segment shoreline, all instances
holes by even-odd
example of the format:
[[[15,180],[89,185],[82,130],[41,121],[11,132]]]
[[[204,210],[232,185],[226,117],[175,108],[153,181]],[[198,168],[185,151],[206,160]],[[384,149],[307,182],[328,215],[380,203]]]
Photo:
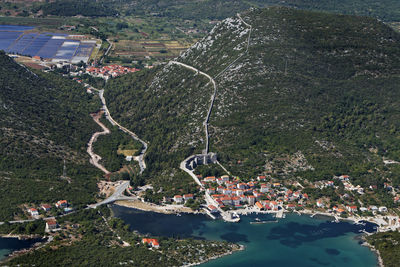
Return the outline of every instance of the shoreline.
[[[0,264],[6,263],[8,261],[19,256],[21,256],[25,254],[33,251],[42,247],[49,242],[49,238],[48,240],[45,236],[35,235],[10,235],[0,234],[0,238],[11,238],[21,240],[38,240],[34,243],[33,243],[28,247],[15,250],[5,255],[4,259],[0,260]]]
[[[227,256],[240,251],[244,251],[245,250],[245,246],[240,244],[236,244],[240,247],[238,249],[232,250],[222,254],[215,256],[213,256],[199,262],[192,263],[184,265],[182,265],[182,267],[186,267],[197,266],[208,262],[214,260]]]
[[[384,267],[383,259],[382,258],[380,254],[379,250],[378,250],[372,245],[363,237],[364,243],[362,244],[361,245],[369,248],[376,256],[378,260],[378,266],[380,267]]]
[[[368,223],[376,224],[378,228],[377,228],[376,232],[379,232],[380,225],[370,217],[363,217],[357,218],[353,216],[350,216],[346,218],[343,218],[330,213],[320,211],[316,211],[306,209],[299,211],[289,211],[285,210],[284,214],[288,213],[291,214],[296,214],[300,216],[308,215],[313,218],[313,217],[318,215],[328,217],[338,222],[345,222],[350,223],[357,224],[361,221],[370,222]],[[363,236],[374,234],[372,233],[365,232],[360,234],[365,242],[361,245],[367,247],[376,255],[379,267],[384,267],[383,260],[378,250],[367,241]],[[195,266],[200,265],[209,261],[233,254],[235,252],[244,250],[246,248],[242,245],[238,244],[240,247],[240,249],[225,253],[218,256],[215,256],[200,262],[190,264],[182,266],[183,267]],[[231,213],[235,212],[239,215],[245,216],[253,214],[277,214],[279,211],[271,211],[249,210],[241,210],[230,211]],[[125,205],[119,201],[114,203],[115,205],[124,207],[128,208],[132,208],[140,210],[147,212],[153,212],[167,214],[177,214],[177,212],[163,212],[159,210],[155,209],[138,208],[133,205]],[[201,214],[208,215],[203,212],[184,212],[182,211],[178,213],[197,214]],[[218,218],[222,220],[224,218]],[[163,207],[156,205],[154,206]]]
[[[205,212],[199,211],[194,211],[187,207],[181,206],[169,205],[171,206],[163,206],[157,205],[147,202],[143,202],[139,200],[118,200],[120,201],[116,201],[112,204],[119,206],[129,208],[137,209],[143,211],[149,212],[153,212],[165,214],[177,214],[181,213],[192,214],[206,214]]]
[[[45,237],[40,235],[28,235],[20,234],[22,235],[14,234],[0,234],[0,238],[15,238],[19,240],[23,240],[40,239],[45,239]]]

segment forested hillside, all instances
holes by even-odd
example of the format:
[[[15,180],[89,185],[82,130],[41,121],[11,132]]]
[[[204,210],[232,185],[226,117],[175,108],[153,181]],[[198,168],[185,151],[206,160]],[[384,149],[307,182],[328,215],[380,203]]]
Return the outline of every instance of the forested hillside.
[[[59,1],[50,2],[36,9],[42,9],[44,15],[70,16],[74,16],[79,15],[93,17],[114,16],[118,14],[118,12],[107,4],[107,1],[99,1],[101,2],[86,0],[78,0],[80,1],[72,0],[61,0],[63,1],[57,0]]]
[[[253,27],[248,54],[246,48],[249,27],[237,18],[226,19],[206,37],[183,54],[178,60],[201,70],[214,77],[231,62],[242,55],[228,70],[216,78],[218,85],[217,99],[210,119],[211,151],[218,153],[220,161],[234,174],[246,179],[254,175],[269,174],[278,177],[297,177],[315,180],[327,178],[339,174],[348,173],[362,186],[376,184],[381,188],[385,179],[391,179],[394,184],[399,184],[398,174],[400,169],[397,165],[383,166],[383,156],[395,160],[400,160],[399,125],[399,86],[400,62],[399,35],[382,23],[370,18],[334,15],[283,8],[272,8],[248,12],[242,15],[243,19]],[[183,188],[170,183],[181,183],[183,179],[190,181],[177,170],[180,161],[201,148],[205,137],[200,125],[211,93],[204,77],[175,65],[166,65],[157,69],[113,80],[108,84],[106,95],[109,100],[111,112],[117,116],[117,120],[128,126],[149,142],[147,177],[163,188],[158,195],[176,193]]]
[[[91,1],[70,0],[66,1],[58,1],[45,3],[41,6],[35,8],[39,10],[42,9],[45,15],[73,16],[77,15],[90,16],[113,16],[119,13],[130,15],[152,15],[156,16],[180,18],[193,20],[204,19],[217,19],[221,20],[253,7],[260,8],[272,6],[284,6],[306,10],[322,11],[340,14],[349,14],[374,17],[386,21],[400,21],[400,2],[396,0],[332,0],[328,1],[312,0],[204,0],[200,1],[196,0],[133,0]]]
[[[100,173],[89,164],[89,158],[86,152],[86,145],[92,133],[98,130],[98,126],[92,120],[89,113],[97,110],[100,105],[99,101],[88,95],[83,87],[72,81],[57,75],[37,72],[33,73],[27,69],[20,66],[2,52],[0,52],[0,149],[1,153],[0,162],[0,193],[1,197],[0,208],[0,220],[13,218],[12,213],[21,214],[19,205],[23,203],[39,203],[58,200],[63,197],[75,204],[81,204],[93,201],[93,197],[96,192],[95,176]],[[67,166],[67,175],[70,179],[70,184],[67,179],[62,179],[64,158]]]

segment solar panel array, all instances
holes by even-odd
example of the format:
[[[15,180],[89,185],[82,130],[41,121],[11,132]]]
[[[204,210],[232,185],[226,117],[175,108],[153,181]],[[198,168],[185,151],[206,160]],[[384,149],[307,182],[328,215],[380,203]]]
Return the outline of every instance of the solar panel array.
[[[47,41],[51,39],[51,36],[44,34],[39,34],[31,44],[24,50],[24,54],[27,55],[33,56],[37,54],[42,47],[47,43]]]
[[[33,33],[27,33],[29,34],[25,34],[16,41],[15,41],[13,45],[10,46],[7,50],[7,52],[12,53],[19,54],[23,54],[23,52],[34,40],[37,36],[39,34]]]
[[[33,29],[33,27],[8,25],[0,25],[0,50],[4,50],[8,53],[12,53],[29,56],[38,56],[45,59],[50,59],[56,62],[61,61],[67,61],[75,63],[82,61],[87,62],[92,52],[95,45],[95,42],[86,41],[70,40],[66,34],[50,33],[24,33],[24,31]]]
[[[63,43],[61,47],[57,52],[54,58],[54,59],[59,60],[66,61],[70,61],[74,55],[76,51],[79,46],[80,42],[78,41],[72,41],[68,40]]]
[[[79,63],[80,61],[87,62],[93,50],[95,44],[93,43],[83,43],[81,42],[74,56],[71,61],[73,63]]]
[[[42,58],[48,59],[53,58],[56,54],[59,48],[61,47],[65,40],[65,37],[55,37],[53,36],[39,51],[36,55]]]
[[[19,36],[22,35],[22,32],[11,32],[7,31],[5,32],[0,32],[0,50],[2,50],[7,51],[8,47],[12,45]]]

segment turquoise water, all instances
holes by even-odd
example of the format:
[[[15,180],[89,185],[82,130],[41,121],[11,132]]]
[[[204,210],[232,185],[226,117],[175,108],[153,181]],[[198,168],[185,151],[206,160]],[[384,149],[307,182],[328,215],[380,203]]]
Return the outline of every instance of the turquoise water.
[[[20,240],[16,238],[4,238],[0,237],[0,261],[4,259],[7,255],[16,250],[18,250],[31,247],[33,244],[42,240],[37,239],[33,240]]]
[[[361,230],[373,231],[373,225],[369,223],[365,226],[342,222],[338,223],[332,222],[326,218],[311,218],[307,216],[300,216],[293,214],[288,214],[285,219],[275,222],[271,215],[260,215],[242,216],[241,223],[226,223],[220,220],[212,220],[202,215],[184,215],[180,216],[159,214],[150,212],[144,212],[128,208],[113,206],[114,214],[130,224],[132,230],[136,230],[142,233],[147,233],[156,236],[190,237],[215,240],[224,240],[243,244],[247,249],[228,256],[200,265],[205,267],[240,266],[294,266],[298,267],[307,266],[321,266],[360,267],[377,266],[377,257],[368,248],[360,245],[359,234]],[[250,224],[256,217],[262,220],[268,220],[272,222],[263,224]]]

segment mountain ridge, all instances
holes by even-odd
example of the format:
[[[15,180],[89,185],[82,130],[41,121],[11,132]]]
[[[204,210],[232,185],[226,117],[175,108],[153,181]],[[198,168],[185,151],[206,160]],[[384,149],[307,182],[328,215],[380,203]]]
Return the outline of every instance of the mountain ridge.
[[[300,177],[313,180],[327,178],[339,173],[350,173],[363,185],[384,182],[377,176],[394,176],[385,172],[368,172],[373,165],[383,167],[382,156],[397,158],[399,146],[396,140],[398,126],[399,106],[393,101],[398,95],[399,63],[398,34],[384,24],[371,18],[329,14],[276,7],[265,9],[255,9],[241,14],[244,21],[253,27],[248,54],[235,62],[228,71],[217,77],[218,88],[215,103],[210,120],[210,150],[218,153],[221,163],[235,175],[245,179],[262,173],[280,177]],[[199,98],[196,94],[181,99],[182,93],[188,94],[200,91],[209,96],[211,92],[203,84],[193,84],[199,77],[170,65],[165,65],[153,70],[110,81],[105,93],[110,102],[110,110],[125,124],[137,129],[139,135],[150,141],[148,160],[150,180],[159,186],[153,191],[166,190],[158,196],[181,192],[165,182],[188,181],[175,168],[183,159],[199,150],[203,141],[200,117],[204,118],[207,103],[205,97]],[[215,27],[212,32],[180,56],[176,60],[194,67],[214,77],[246,51],[248,27],[238,18],[228,18]],[[153,120],[143,114],[143,109],[150,115],[173,114],[177,128],[172,124]],[[176,152],[172,151],[163,142],[157,141],[163,134],[176,136],[170,140]],[[155,102],[138,100],[145,91]],[[191,106],[192,114],[182,114],[182,106]],[[170,106],[171,96],[180,98],[179,104]],[[150,129],[161,129],[164,133],[149,133]],[[348,114],[343,116],[337,111],[347,109]],[[152,162],[164,167],[152,169]],[[192,108],[201,99],[202,107]],[[187,124],[179,120],[183,117],[192,123]],[[370,148],[377,148],[378,153],[371,153]],[[189,132],[197,128],[196,136]],[[156,98],[164,104],[155,104]],[[380,94],[376,95],[376,88],[380,88]],[[128,87],[126,91],[122,90],[124,84]],[[324,148],[323,143],[331,144]]]

